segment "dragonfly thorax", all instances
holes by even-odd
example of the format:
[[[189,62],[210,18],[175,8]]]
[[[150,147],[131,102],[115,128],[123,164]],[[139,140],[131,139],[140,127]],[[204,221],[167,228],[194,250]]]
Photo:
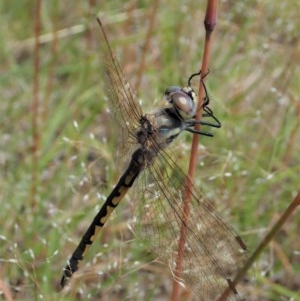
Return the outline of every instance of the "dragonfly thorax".
[[[184,121],[178,114],[177,110],[173,107],[169,107],[158,110],[154,112],[143,115],[140,120],[140,127],[136,131],[136,138],[138,143],[142,146],[157,152],[165,147],[176,137],[184,130]]]
[[[153,134],[154,130],[153,126],[150,121],[147,117],[146,115],[143,115],[140,120],[140,122],[141,126],[136,130],[135,134],[137,142],[143,146],[146,144],[148,138]]]

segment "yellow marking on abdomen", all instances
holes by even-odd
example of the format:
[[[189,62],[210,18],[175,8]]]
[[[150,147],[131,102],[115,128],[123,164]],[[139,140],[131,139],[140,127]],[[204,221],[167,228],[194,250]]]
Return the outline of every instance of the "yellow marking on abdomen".
[[[90,238],[91,241],[93,242],[95,238],[99,232],[102,228],[101,226],[97,225],[95,225],[94,232],[94,233]],[[86,249],[85,247],[84,254],[86,251],[90,246],[89,244],[86,244]]]
[[[116,206],[118,205],[123,198],[125,194],[126,194],[129,189],[129,187],[123,186],[122,185],[118,191],[119,195],[115,197],[111,200],[111,203]]]

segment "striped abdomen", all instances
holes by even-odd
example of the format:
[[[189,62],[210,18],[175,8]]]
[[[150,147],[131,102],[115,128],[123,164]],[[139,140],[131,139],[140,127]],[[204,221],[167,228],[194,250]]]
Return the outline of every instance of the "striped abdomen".
[[[117,206],[121,200],[133,184],[136,178],[139,174],[145,164],[144,162],[143,149],[137,149],[132,156],[129,166],[113,190],[96,216],[86,232],[82,238],[79,244],[73,253],[69,261],[64,270],[63,276],[61,280],[61,286],[64,287],[72,276],[72,274],[78,270],[79,262],[83,260],[85,252],[86,252],[95,239],[96,236],[103,226],[113,211]]]

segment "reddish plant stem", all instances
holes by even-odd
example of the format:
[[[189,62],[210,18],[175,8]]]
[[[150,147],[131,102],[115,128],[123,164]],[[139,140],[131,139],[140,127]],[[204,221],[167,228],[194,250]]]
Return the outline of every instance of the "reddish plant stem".
[[[55,73],[56,64],[57,58],[58,42],[57,27],[59,22],[58,19],[58,9],[56,6],[54,9],[55,13],[53,14],[55,14],[52,19],[52,27],[53,27],[52,31],[51,50],[50,48],[52,61],[49,67],[47,77],[46,92],[44,97],[43,98],[43,103],[41,103],[42,128],[42,132],[44,130],[44,126],[47,120],[48,116],[49,99],[50,99],[53,88],[53,80],[55,77],[54,73]]]
[[[150,42],[154,27],[159,3],[159,0],[156,0],[152,2],[152,8],[150,14],[148,29],[146,33],[146,35],[144,43],[142,47],[142,55],[138,70],[137,71],[137,80],[135,84],[135,90],[139,96],[139,91],[142,77],[145,70],[145,66],[146,54],[149,47]]]
[[[90,25],[88,25],[86,35],[86,47],[89,54],[93,47],[94,38],[93,40],[93,31]],[[96,1],[94,0],[88,0],[88,6],[89,4],[88,10],[88,14],[89,16],[94,15],[94,13],[96,5]]]
[[[176,266],[174,274],[173,288],[172,295],[172,301],[177,301],[179,297],[179,284],[178,280],[181,279],[183,265],[184,251],[184,247],[186,239],[187,224],[189,217],[190,206],[191,198],[191,193],[196,171],[197,156],[199,140],[199,135],[194,134],[192,141],[191,153],[187,180],[185,194],[185,201],[183,210],[182,223],[180,231],[180,236],[178,246],[178,252],[176,262]],[[206,32],[204,51],[202,61],[201,73],[201,77],[205,75],[208,71],[209,56],[211,51],[211,35],[216,23],[217,7],[217,0],[208,0],[206,14],[204,23]],[[205,94],[204,87],[200,80],[199,84],[198,97],[198,101],[196,117],[197,120],[200,120],[202,116],[202,109],[203,101]],[[200,126],[198,123],[195,127],[196,131],[200,129]]]
[[[32,172],[31,177],[32,175],[31,188],[31,208],[34,208],[36,204],[36,191],[38,180],[39,153],[39,148],[40,140],[38,128],[39,122],[38,123],[39,109],[39,79],[40,57],[40,52],[39,54],[40,47],[40,43],[39,39],[41,28],[41,23],[40,19],[41,13],[41,1],[37,0],[36,3],[35,19],[34,34],[35,39],[34,54],[34,68],[33,91],[33,98],[31,110],[32,116]]]
[[[5,282],[3,279],[2,272],[0,269],[0,289],[4,297],[4,300],[11,301],[13,301],[12,293],[9,287]]]

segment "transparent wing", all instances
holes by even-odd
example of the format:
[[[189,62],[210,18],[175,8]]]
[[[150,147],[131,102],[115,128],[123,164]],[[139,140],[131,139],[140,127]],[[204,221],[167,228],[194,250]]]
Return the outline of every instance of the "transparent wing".
[[[105,86],[104,84],[109,107],[113,115],[114,119],[119,125],[119,134],[120,140],[118,145],[120,156],[121,154],[126,156],[128,153],[132,152],[136,145],[135,132],[136,129],[140,124],[139,120],[143,113],[136,95],[133,89],[125,77],[121,68],[112,51],[102,24],[98,18],[98,20],[101,30],[101,46],[104,63],[106,79]]]
[[[247,253],[241,241],[231,228],[220,219],[209,204],[193,186],[189,191],[192,197],[189,216],[186,225],[183,265],[183,273],[181,282],[186,283],[201,300],[217,300],[228,287],[230,282],[241,268],[247,259]],[[185,195],[185,189],[186,176],[169,155],[164,152],[159,155],[153,164],[149,165],[139,179],[135,192],[142,191],[133,197],[140,204],[136,204],[137,211],[136,213],[137,221],[134,228],[137,236],[145,243],[148,248],[159,256],[174,272],[176,264],[179,237],[184,215],[183,210]],[[239,300],[233,287],[229,300]]]

